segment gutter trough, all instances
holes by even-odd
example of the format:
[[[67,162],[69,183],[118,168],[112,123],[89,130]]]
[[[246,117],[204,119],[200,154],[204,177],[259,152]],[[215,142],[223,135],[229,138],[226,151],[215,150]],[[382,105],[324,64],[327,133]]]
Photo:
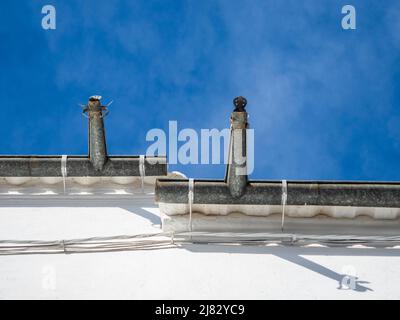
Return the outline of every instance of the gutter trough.
[[[107,156],[105,163],[101,167],[101,169],[96,169],[90,157],[84,156],[67,156],[65,166],[68,177],[93,177],[132,176],[140,176],[140,156]],[[61,167],[62,156],[0,156],[0,177],[63,177]],[[144,160],[144,167],[146,176],[162,176],[166,175],[166,157],[146,157]]]

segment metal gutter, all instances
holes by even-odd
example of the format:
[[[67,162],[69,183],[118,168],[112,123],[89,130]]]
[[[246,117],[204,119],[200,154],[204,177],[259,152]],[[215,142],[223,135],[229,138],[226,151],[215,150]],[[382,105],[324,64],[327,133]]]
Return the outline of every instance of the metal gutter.
[[[277,205],[300,206],[320,206],[367,207],[400,208],[400,182],[330,181],[248,181],[246,165],[246,128],[248,127],[246,107],[246,100],[240,96],[234,100],[235,109],[231,116],[231,138],[229,151],[230,155],[225,180],[194,180],[193,187],[193,205],[199,204],[230,205],[263,205],[272,206]],[[188,204],[188,196],[189,180],[157,179],[155,190],[156,202],[166,204]]]
[[[67,156],[66,169],[69,177],[81,177],[86,176],[90,177],[113,176],[140,176],[140,160],[139,156],[107,156],[106,161],[102,166],[101,170],[96,169],[90,157],[78,156]],[[62,156],[0,156],[0,177],[62,177],[61,164]],[[163,176],[167,174],[166,157],[145,157],[144,162],[146,176]]]
[[[376,182],[354,182],[346,181],[342,182],[292,181],[287,181],[287,205],[303,206],[301,205],[334,206],[377,207],[391,207],[400,208],[400,183]],[[194,180],[194,204],[233,204],[256,205],[282,205],[282,181],[252,181],[247,183],[245,191],[242,196],[238,197],[232,196],[229,184],[224,181]],[[173,203],[188,203],[188,180],[178,180],[156,179],[156,202]]]

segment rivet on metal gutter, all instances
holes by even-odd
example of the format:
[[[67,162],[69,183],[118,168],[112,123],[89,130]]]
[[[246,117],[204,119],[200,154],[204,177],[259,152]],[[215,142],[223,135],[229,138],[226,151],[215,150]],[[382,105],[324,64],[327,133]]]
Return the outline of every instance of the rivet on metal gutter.
[[[148,176],[165,176],[167,172],[166,156],[152,157],[146,157],[141,161],[139,156],[111,156],[107,155],[106,138],[104,124],[104,117],[108,114],[108,110],[107,106],[101,105],[101,96],[91,96],[87,104],[83,106],[83,114],[87,116],[89,120],[89,149],[88,156],[78,156],[74,155],[64,156],[44,156],[32,155],[0,156],[0,177],[64,177],[93,177],[114,177],[143,176],[144,172]]]

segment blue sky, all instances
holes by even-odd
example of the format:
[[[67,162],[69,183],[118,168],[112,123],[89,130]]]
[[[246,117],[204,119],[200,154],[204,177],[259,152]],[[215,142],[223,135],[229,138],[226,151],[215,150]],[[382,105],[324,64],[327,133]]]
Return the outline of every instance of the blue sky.
[[[233,98],[238,95],[247,96],[251,127],[255,130],[255,169],[252,177],[258,179],[323,179],[400,180],[400,94],[398,88],[400,80],[400,5],[399,1],[357,0],[268,0],[138,1],[80,0],[57,1],[1,0],[0,5],[0,94],[1,107],[0,128],[0,154],[85,154],[87,150],[87,124],[76,104],[86,102],[89,95],[102,94],[104,101],[115,100],[106,123],[109,154],[143,154],[149,145],[145,140],[146,132],[153,128],[168,129],[168,120],[177,120],[179,128],[223,128],[228,127]],[[178,170],[197,178],[223,178],[224,167],[220,165],[173,165],[169,170]],[[346,4],[353,4],[357,11],[357,30],[341,29],[341,7]],[[57,30],[41,29],[41,7],[47,4],[55,5],[57,12]]]

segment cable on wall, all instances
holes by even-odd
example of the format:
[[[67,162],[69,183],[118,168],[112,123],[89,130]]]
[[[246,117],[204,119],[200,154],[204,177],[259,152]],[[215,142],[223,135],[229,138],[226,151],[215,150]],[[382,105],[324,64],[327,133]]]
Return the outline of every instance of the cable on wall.
[[[41,254],[51,254],[62,253],[66,254],[79,253],[123,251],[138,250],[148,250],[174,248],[180,248],[184,245],[191,244],[218,245],[249,245],[264,246],[272,243],[286,245],[303,245],[319,243],[328,246],[348,246],[361,245],[381,247],[392,247],[400,244],[400,236],[363,236],[341,235],[315,235],[256,233],[186,232],[180,233],[158,233],[89,238],[51,241],[25,240],[4,240],[0,241],[0,255]]]

